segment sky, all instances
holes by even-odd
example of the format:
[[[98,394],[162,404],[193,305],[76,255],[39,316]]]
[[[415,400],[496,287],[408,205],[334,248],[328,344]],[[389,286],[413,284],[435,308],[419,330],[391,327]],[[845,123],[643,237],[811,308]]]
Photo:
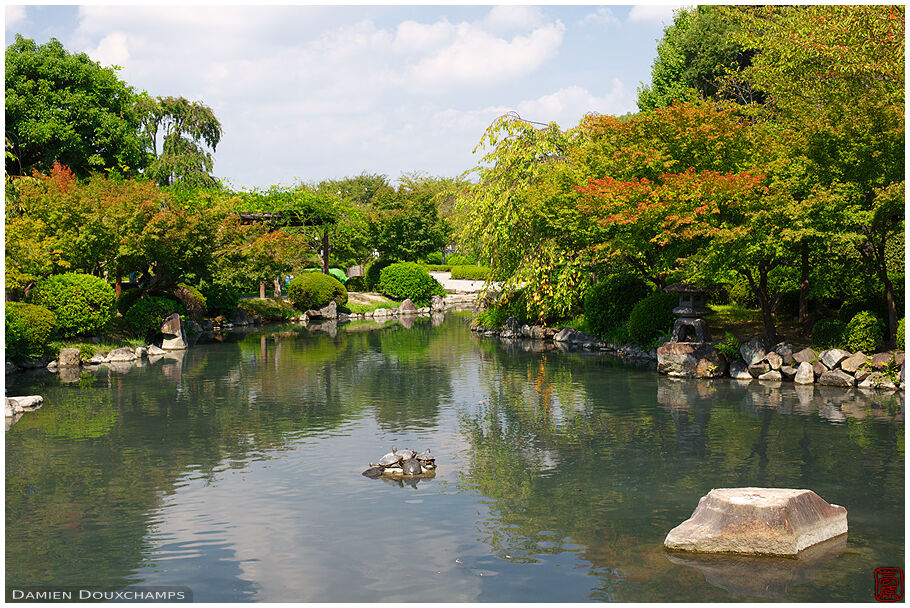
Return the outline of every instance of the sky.
[[[636,110],[637,88],[649,81],[657,43],[677,6],[661,5],[444,6],[440,5],[388,6],[167,6],[145,5],[76,5],[5,6],[6,45],[18,34],[42,44],[55,37],[71,52],[84,52],[104,66],[120,65],[119,77],[131,86],[155,96],[181,96],[209,105],[222,123],[223,136],[215,152],[214,175],[235,189],[293,185],[368,173],[386,175],[391,179],[412,172],[451,177],[477,166],[482,152],[473,152],[485,129],[499,116],[513,110],[527,120],[558,123],[563,129],[573,127],[585,113],[620,114]]]

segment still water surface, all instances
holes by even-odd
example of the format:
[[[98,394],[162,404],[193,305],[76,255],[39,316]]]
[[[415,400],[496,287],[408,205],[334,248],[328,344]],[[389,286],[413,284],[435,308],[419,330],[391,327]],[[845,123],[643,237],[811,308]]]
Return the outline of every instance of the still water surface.
[[[465,316],[455,314],[441,323],[419,318],[413,326],[358,324],[327,332],[288,327],[233,334],[145,366],[83,374],[75,383],[45,372],[8,378],[8,394],[44,394],[45,407],[22,418],[6,434],[6,586],[67,585],[108,589],[153,585],[189,585],[197,601],[416,601],[505,602],[786,600],[791,601],[873,601],[875,567],[904,565],[904,397],[816,387],[743,385],[730,381],[677,381],[588,353],[533,352],[470,334]],[[848,509],[849,539],[800,560],[685,560],[663,552],[665,533],[690,515],[700,497],[714,487],[751,486],[809,488]],[[368,479],[359,473],[393,446],[432,450],[438,456],[438,477],[410,484]]]

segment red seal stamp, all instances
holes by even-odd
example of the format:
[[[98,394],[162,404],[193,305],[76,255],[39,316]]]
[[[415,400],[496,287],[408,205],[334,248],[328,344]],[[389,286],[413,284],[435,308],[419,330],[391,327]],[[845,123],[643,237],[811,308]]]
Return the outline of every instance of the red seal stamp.
[[[883,567],[876,569],[874,574],[875,582],[875,600],[885,602],[895,602],[904,600],[904,589],[903,572],[901,568],[895,567]]]

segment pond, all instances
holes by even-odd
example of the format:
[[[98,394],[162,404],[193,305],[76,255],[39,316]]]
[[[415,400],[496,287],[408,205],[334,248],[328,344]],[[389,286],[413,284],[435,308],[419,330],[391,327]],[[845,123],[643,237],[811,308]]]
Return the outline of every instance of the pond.
[[[772,600],[846,602],[873,600],[875,568],[904,566],[904,394],[872,395],[858,390],[674,380],[596,354],[534,349],[471,335],[465,314],[450,314],[443,320],[417,319],[410,328],[368,322],[316,331],[290,325],[230,334],[148,365],[65,378],[44,371],[7,377],[9,395],[44,394],[45,407],[27,414],[6,433],[6,588],[57,586],[112,590],[144,586],[187,586],[196,601],[333,601],[512,602]],[[666,554],[661,544],[668,531],[690,516],[700,497],[714,487],[805,487],[848,509],[849,539],[798,560],[689,560]],[[394,446],[435,452],[438,476],[411,484],[365,478],[360,472]]]

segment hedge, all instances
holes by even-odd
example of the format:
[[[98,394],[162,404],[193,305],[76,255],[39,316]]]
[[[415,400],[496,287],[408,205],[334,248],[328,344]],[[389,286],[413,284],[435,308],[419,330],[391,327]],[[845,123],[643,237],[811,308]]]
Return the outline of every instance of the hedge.
[[[12,360],[18,360],[41,357],[45,351],[49,340],[56,326],[56,319],[54,313],[42,306],[17,302],[7,302],[5,310],[5,345],[7,357]]]
[[[885,324],[879,317],[870,311],[861,311],[852,317],[845,329],[842,340],[846,349],[852,352],[863,351],[868,353],[876,351],[882,345]]]
[[[608,277],[595,285],[585,294],[584,303],[584,315],[589,328],[596,335],[602,338],[621,327],[628,321],[630,313],[637,302],[648,296],[650,289],[644,281],[636,276],[624,274],[615,274]]]
[[[656,338],[669,333],[676,318],[672,310],[678,303],[678,296],[674,293],[669,293],[660,291],[652,294],[636,303],[630,312],[627,324],[628,332],[631,338],[640,345],[647,346]]]
[[[159,295],[145,295],[134,303],[124,316],[125,322],[134,335],[145,338],[149,333],[158,333],[165,320],[175,312],[181,315],[187,314],[185,308],[181,302],[173,298]]]
[[[454,279],[477,280],[485,280],[489,277],[490,269],[487,267],[472,265],[451,266],[451,278]]]
[[[57,332],[61,337],[66,338],[84,334],[91,334],[100,331],[114,315],[115,292],[112,286],[102,279],[92,275],[72,273],[52,275],[39,281],[31,295],[31,303],[47,308],[55,315]]]
[[[420,264],[409,262],[400,262],[388,266],[382,270],[380,274],[379,291],[384,295],[393,299],[400,300],[410,298],[417,307],[428,306],[433,295],[446,296],[445,290],[437,280],[431,276]]]
[[[348,292],[344,285],[334,277],[320,272],[306,272],[294,278],[288,288],[288,297],[298,310],[303,311],[322,308],[327,305],[333,300],[339,305],[344,305],[348,299]]]
[[[826,348],[832,348],[841,345],[844,332],[846,328],[846,324],[837,319],[821,319],[813,327],[811,332],[812,338],[812,342],[816,345]]]
[[[368,289],[372,290],[376,290],[379,285],[381,273],[382,270],[395,262],[394,260],[384,259],[378,259],[368,264],[364,273],[365,284]]]

